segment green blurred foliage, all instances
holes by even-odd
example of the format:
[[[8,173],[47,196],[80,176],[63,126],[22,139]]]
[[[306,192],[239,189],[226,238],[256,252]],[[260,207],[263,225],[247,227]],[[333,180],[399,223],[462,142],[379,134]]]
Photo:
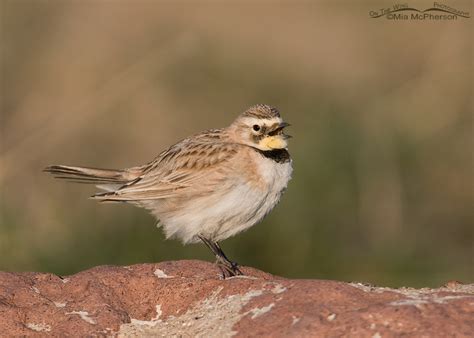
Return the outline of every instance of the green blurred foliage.
[[[182,246],[178,241],[165,241],[153,218],[143,210],[123,205],[100,205],[86,198],[95,190],[91,187],[54,181],[40,170],[50,163],[122,168],[147,162],[169,145],[200,130],[228,125],[243,109],[260,102],[277,106],[292,125],[290,151],[294,160],[294,177],[279,206],[259,225],[222,244],[229,256],[241,263],[287,277],[355,280],[393,286],[435,286],[452,279],[473,281],[472,144],[472,19],[449,22],[396,22],[368,17],[374,3],[255,3],[219,5],[215,2],[187,3],[150,2],[2,1],[1,32],[2,45],[0,270],[16,271],[35,270],[67,274],[101,264],[129,264],[180,259],[213,259],[203,245]],[[470,1],[458,5],[472,11]]]

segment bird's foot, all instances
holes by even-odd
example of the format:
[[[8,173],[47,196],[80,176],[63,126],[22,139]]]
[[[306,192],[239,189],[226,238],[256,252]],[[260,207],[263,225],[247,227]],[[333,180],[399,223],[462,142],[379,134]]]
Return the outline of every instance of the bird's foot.
[[[222,275],[222,279],[225,279],[231,277],[243,275],[242,271],[239,268],[237,262],[225,261],[219,259],[215,262],[221,271]]]

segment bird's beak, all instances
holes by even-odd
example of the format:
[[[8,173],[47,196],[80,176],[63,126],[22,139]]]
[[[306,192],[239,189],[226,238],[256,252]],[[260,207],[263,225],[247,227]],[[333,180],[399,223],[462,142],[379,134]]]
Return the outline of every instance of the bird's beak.
[[[290,138],[291,136],[283,134],[282,132],[284,128],[285,128],[291,125],[290,124],[286,122],[282,122],[280,123],[275,125],[268,133],[269,136],[274,136],[280,134],[284,136],[286,138]]]

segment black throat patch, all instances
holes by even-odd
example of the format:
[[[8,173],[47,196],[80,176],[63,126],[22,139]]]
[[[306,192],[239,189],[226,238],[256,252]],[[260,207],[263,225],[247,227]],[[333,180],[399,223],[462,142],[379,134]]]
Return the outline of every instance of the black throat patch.
[[[285,149],[278,149],[266,151],[264,151],[254,148],[257,152],[258,152],[263,156],[272,160],[278,163],[285,163],[290,161],[290,157],[289,152]]]

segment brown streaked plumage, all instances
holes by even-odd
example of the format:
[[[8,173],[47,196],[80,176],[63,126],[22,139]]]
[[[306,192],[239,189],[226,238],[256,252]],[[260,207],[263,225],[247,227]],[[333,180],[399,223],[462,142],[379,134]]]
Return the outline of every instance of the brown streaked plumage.
[[[257,104],[257,105],[251,107],[247,110],[240,116],[245,117],[253,117],[261,119],[268,119],[277,118],[281,117],[279,112],[276,108],[268,106],[268,105],[261,104]]]
[[[218,242],[247,229],[260,221],[277,204],[291,177],[292,168],[289,154],[286,148],[288,136],[282,132],[288,124],[282,121],[278,109],[265,105],[256,105],[243,112],[229,127],[204,131],[181,141],[161,153],[152,161],[144,165],[120,170],[102,169],[66,166],[61,165],[47,167],[45,171],[51,173],[56,177],[82,183],[92,183],[106,192],[96,194],[91,197],[104,202],[128,202],[150,210],[164,230],[167,238],[174,237],[181,239],[184,243],[203,242],[212,250],[225,277],[242,273],[236,264],[227,259]]]

